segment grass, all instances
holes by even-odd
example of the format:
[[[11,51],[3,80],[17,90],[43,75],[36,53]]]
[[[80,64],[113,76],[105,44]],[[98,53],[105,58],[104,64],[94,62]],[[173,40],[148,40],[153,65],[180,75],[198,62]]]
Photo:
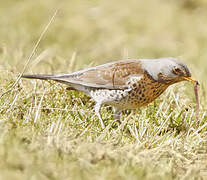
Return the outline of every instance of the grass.
[[[0,37],[0,90],[1,94],[9,90],[21,72],[38,38],[54,12],[56,7],[60,6],[60,11],[46,33],[28,67],[25,73],[51,73],[70,72],[111,61],[128,58],[140,58],[177,57],[187,64],[193,75],[201,84],[199,91],[201,109],[198,128],[195,121],[195,99],[192,84],[186,82],[173,85],[159,98],[148,106],[134,111],[127,111],[122,114],[122,126],[117,126],[113,119],[113,108],[105,106],[101,112],[107,127],[103,132],[93,109],[94,102],[83,93],[65,90],[66,86],[51,82],[46,82],[31,80],[22,80],[8,93],[1,97],[0,102],[0,179],[139,179],[205,179],[207,175],[207,142],[206,90],[207,27],[206,23],[207,9],[207,3],[203,0],[165,1],[161,0],[137,1],[133,0],[128,2],[115,0],[113,1],[81,0],[61,1],[47,0],[43,1],[39,0],[33,1],[29,0],[15,1],[9,0],[1,2]]]

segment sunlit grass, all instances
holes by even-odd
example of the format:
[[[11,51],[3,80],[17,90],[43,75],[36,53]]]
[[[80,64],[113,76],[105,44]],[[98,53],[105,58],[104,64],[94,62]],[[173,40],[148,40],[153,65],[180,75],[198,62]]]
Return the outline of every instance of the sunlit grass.
[[[60,11],[39,46],[26,71],[28,73],[50,73],[71,72],[114,60],[130,58],[152,58],[173,56],[179,58],[189,66],[195,79],[199,80],[201,85],[199,90],[201,108],[198,128],[195,121],[195,99],[192,84],[186,82],[173,85],[159,98],[148,106],[132,111],[128,110],[122,113],[122,125],[117,124],[113,118],[113,108],[106,106],[102,108],[101,113],[107,128],[102,130],[93,109],[94,103],[89,97],[80,92],[66,90],[66,86],[57,83],[22,79],[10,92],[0,98],[0,179],[7,179],[161,179],[181,179],[199,178],[207,176],[206,159],[207,118],[206,113],[206,88],[207,28],[205,23],[207,14],[207,5],[204,0],[192,1],[134,1],[84,1],[76,0],[58,2],[57,1],[9,1],[1,2],[0,55],[0,88],[1,94],[9,90],[21,72],[36,42],[56,7],[60,5]]]

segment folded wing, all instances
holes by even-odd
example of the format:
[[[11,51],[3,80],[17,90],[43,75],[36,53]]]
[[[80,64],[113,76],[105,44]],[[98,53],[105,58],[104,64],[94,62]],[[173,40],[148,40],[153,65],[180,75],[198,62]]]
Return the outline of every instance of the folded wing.
[[[116,89],[126,89],[126,85],[129,79],[134,76],[142,76],[143,74],[144,73],[139,60],[123,60],[125,61],[120,61],[109,63],[102,65],[75,72],[70,74],[52,75],[25,75],[22,77],[26,78],[39,79],[48,80],[52,80],[71,85],[74,84],[82,85],[84,86],[97,88]]]

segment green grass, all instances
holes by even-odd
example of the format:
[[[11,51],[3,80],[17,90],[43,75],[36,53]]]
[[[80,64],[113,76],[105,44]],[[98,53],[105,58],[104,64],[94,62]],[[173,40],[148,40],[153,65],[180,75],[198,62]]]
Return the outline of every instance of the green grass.
[[[122,126],[117,126],[113,119],[113,109],[105,105],[101,113],[107,127],[103,132],[93,109],[94,102],[82,92],[66,91],[66,86],[56,83],[22,79],[13,89],[0,98],[0,179],[139,179],[205,179],[207,175],[207,118],[206,114],[207,42],[207,4],[205,0],[172,0],[168,1],[160,0],[139,1],[133,0],[127,2],[121,0],[105,1],[90,0],[84,1],[78,0],[64,1],[44,0],[28,1],[8,0],[1,3],[0,10],[1,14],[0,23],[0,90],[1,94],[9,90],[21,72],[38,38],[57,7],[60,6],[60,11],[46,33],[28,67],[25,73],[51,73],[72,72],[77,70],[115,60],[130,58],[142,58],[175,57],[179,58],[188,65],[195,79],[199,80],[201,85],[199,90],[200,106],[199,127],[196,126],[195,117],[195,99],[192,84],[185,82],[171,86],[162,96],[148,106],[134,111],[127,111],[122,114]]]

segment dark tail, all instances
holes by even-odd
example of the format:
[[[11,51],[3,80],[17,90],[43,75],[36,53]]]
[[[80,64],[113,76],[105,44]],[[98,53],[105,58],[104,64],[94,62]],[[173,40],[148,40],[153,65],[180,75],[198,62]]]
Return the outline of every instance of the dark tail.
[[[35,75],[24,75],[21,77],[25,78],[34,79],[47,80],[51,80],[66,84],[70,85],[68,84],[72,83],[70,81],[70,75],[47,75],[41,74],[37,74]]]
[[[35,75],[22,75],[22,78],[36,79],[47,80],[54,80],[55,78],[55,76],[53,75],[47,75],[41,74],[37,74]]]

